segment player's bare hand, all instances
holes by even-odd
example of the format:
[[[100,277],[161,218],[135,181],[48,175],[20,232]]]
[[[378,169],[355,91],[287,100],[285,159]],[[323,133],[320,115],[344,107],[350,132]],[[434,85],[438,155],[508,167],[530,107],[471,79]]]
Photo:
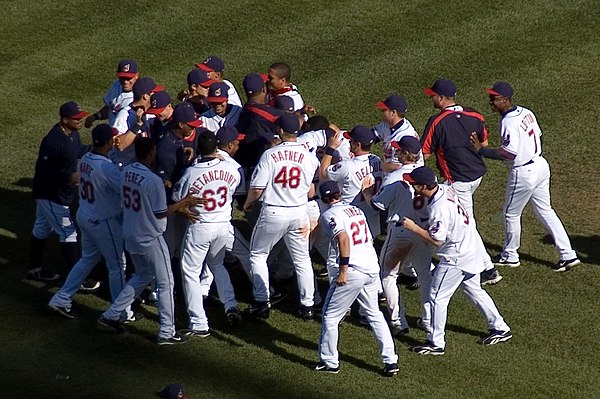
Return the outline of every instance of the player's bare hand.
[[[362,180],[362,184],[361,189],[363,191],[367,190],[373,187],[375,182],[375,181],[374,177],[370,174],[369,174]]]
[[[347,282],[347,271],[345,270],[340,270],[340,271],[336,280],[337,287],[338,286],[342,286],[346,284]]]
[[[306,113],[315,113],[318,111],[310,104],[305,104],[302,110]]]
[[[195,152],[194,154],[194,149],[190,147],[184,147],[184,152],[187,158],[188,162],[189,162],[194,158]]]
[[[71,174],[71,184],[76,185],[78,185],[80,180],[80,174],[77,172]]]
[[[172,182],[169,180],[163,180],[164,186],[167,188],[172,188]]]
[[[470,136],[470,140],[474,147],[477,152],[483,147],[476,132],[472,132]]]
[[[244,212],[248,213],[251,212],[254,207],[254,202],[250,202],[246,201],[244,204],[243,208]]]
[[[334,135],[331,136],[328,140],[327,144],[330,148],[337,149],[341,144],[342,132],[338,130],[339,131],[336,131]]]
[[[188,207],[182,207],[184,208],[180,208],[177,212],[182,214],[191,224],[198,222],[200,220],[200,216],[199,214]]]
[[[136,109],[136,115],[138,124],[140,124],[144,121],[142,121],[143,114],[144,116],[145,111],[143,107],[140,107]]]
[[[407,217],[403,217],[402,220],[402,226],[406,229],[410,231],[414,231],[414,229],[416,226],[415,222],[411,219]]]

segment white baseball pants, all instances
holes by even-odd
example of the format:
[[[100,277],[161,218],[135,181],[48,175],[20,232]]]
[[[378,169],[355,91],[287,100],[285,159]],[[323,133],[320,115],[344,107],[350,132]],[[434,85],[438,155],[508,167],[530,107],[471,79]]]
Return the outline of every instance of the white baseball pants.
[[[71,217],[69,207],[43,199],[36,199],[36,218],[32,233],[35,238],[42,239],[47,239],[53,231],[58,234],[61,242],[77,242],[77,234],[76,227]]]

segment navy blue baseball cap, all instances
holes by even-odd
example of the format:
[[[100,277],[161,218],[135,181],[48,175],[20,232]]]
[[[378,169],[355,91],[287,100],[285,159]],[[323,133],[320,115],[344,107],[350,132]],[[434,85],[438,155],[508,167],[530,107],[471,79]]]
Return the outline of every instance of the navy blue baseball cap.
[[[59,113],[61,118],[64,117],[77,120],[86,117],[89,113],[81,110],[80,106],[74,101],[70,101],[63,104],[60,108]]]
[[[243,86],[246,93],[250,95],[260,92],[265,86],[267,78],[266,74],[251,73],[246,75],[243,81]]]
[[[222,82],[214,82],[209,88],[208,97],[207,95],[207,100],[212,103],[222,103],[228,101],[228,93],[229,87],[226,83]]]
[[[389,109],[397,111],[399,113],[406,113],[408,110],[408,105],[404,97],[400,95],[391,95],[384,100],[377,103],[377,107],[382,110],[386,110]]]
[[[92,131],[92,136],[93,146],[100,147],[108,143],[110,139],[118,134],[118,129],[112,128],[109,124],[103,123],[105,124],[100,124],[95,127]]]
[[[437,79],[432,86],[424,89],[424,92],[426,95],[431,97],[437,95],[441,95],[445,97],[456,97],[457,89],[455,85],[451,80],[445,79]]]
[[[160,398],[163,399],[185,399],[189,398],[185,395],[182,384],[168,384],[160,393]]]
[[[496,83],[495,83],[493,87],[491,88],[485,88],[486,91],[490,94],[496,96],[502,96],[510,98],[512,98],[513,94],[514,94],[513,89],[510,84],[506,82],[501,81]]]
[[[172,118],[175,123],[185,123],[193,127],[199,127],[202,125],[202,121],[198,118],[196,114],[192,104],[188,102],[182,102],[175,107],[173,113]]]
[[[294,112],[295,110],[294,100],[290,97],[285,95],[280,95],[275,98],[275,108],[283,111],[290,112]]]
[[[321,199],[325,198],[329,198],[335,194],[341,192],[338,185],[335,181],[326,181],[319,186],[319,192]]]
[[[404,136],[398,141],[392,141],[391,144],[392,147],[399,150],[404,150],[412,154],[418,154],[421,149],[421,145],[420,141],[416,138],[412,136]]]
[[[133,87],[134,100],[139,99],[146,94],[159,92],[164,90],[164,86],[156,84],[152,78],[148,77],[142,77],[136,81]]]
[[[279,117],[276,122],[276,126],[280,127],[285,133],[292,134],[298,134],[301,126],[299,119],[295,113],[285,113]]]
[[[245,134],[239,133],[237,129],[232,126],[227,125],[222,127],[217,131],[216,136],[217,141],[218,145],[225,145],[235,140],[241,141],[245,138]]]
[[[187,81],[188,85],[193,85],[191,84],[199,85],[206,88],[211,87],[209,86],[216,82],[209,77],[207,72],[201,69],[194,69],[188,73],[187,77]]]
[[[225,69],[225,65],[223,61],[223,60],[218,57],[214,56],[208,56],[202,63],[198,64],[196,64],[197,68],[201,69],[207,72],[216,71],[222,71]]]
[[[363,125],[357,125],[349,132],[344,132],[344,137],[348,139],[365,145],[372,144],[376,140],[376,136],[373,130]]]
[[[138,72],[138,67],[136,62],[132,60],[128,59],[124,59],[119,62],[117,69],[117,77],[129,78],[133,78]]]
[[[405,173],[403,176],[404,180],[412,184],[416,184],[429,186],[435,184],[437,181],[434,171],[430,168],[426,166],[422,166],[415,169],[410,173]]]
[[[171,102],[171,98],[166,91],[162,91],[153,94],[150,99],[150,108],[145,112],[149,114],[157,115],[164,111],[164,110]]]

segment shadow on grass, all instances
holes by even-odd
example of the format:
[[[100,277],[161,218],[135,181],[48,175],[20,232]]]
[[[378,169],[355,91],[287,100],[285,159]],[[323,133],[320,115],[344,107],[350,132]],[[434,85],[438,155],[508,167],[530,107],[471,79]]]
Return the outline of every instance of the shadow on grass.
[[[519,255],[520,260],[522,261],[539,264],[547,267],[551,267],[555,264],[552,262],[547,260],[541,259],[529,254],[520,252]],[[490,253],[489,249],[493,251],[489,254],[492,256],[501,252],[503,248],[502,246],[483,241],[486,248]]]
[[[582,262],[591,265],[600,265],[600,235],[593,235],[591,236],[569,236],[573,248],[577,253],[577,255]],[[547,244],[554,245],[553,237],[548,234],[541,239],[542,243]]]

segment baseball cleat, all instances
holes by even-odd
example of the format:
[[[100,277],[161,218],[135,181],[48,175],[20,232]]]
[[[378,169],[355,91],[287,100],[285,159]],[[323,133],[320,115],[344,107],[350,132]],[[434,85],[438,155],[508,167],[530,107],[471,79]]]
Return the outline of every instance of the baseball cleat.
[[[134,312],[124,320],[123,319],[123,324],[129,324],[137,322],[143,319],[144,319],[144,315],[142,313],[138,312]]]
[[[98,319],[97,320],[97,324],[100,326],[113,331],[114,332],[118,334],[125,332],[125,329],[120,321],[116,320],[108,319],[102,316]]]
[[[391,377],[397,375],[399,371],[399,368],[397,363],[392,363],[394,364],[385,364],[383,370],[383,375],[387,377]]]
[[[298,311],[298,315],[302,320],[306,322],[313,321],[314,319],[314,314],[313,307],[311,306],[304,306],[302,305]]]
[[[579,259],[577,258],[573,258],[575,259],[566,260],[562,260],[560,261],[556,264],[552,266],[552,270],[556,272],[561,272],[568,271],[574,267],[575,266],[580,264],[581,263]]]
[[[260,320],[268,320],[270,313],[270,309],[269,302],[263,301],[253,303],[248,309],[248,312],[253,319]]]
[[[409,328],[407,327],[403,327],[400,325],[392,325],[391,328],[391,332],[392,336],[398,337],[408,335],[409,331]]]
[[[510,261],[507,259],[501,256],[501,254],[499,254],[491,258],[492,263],[496,266],[501,266],[516,267],[520,266],[520,262],[519,260],[515,261]]]
[[[327,366],[324,362],[321,361],[314,366],[314,370],[321,372],[328,373],[336,374],[339,373],[340,367],[331,367]]]
[[[209,336],[210,336],[210,332],[207,328],[207,330],[194,330],[188,329],[190,330],[184,330],[182,331],[184,336],[187,337],[192,337],[192,336],[201,338],[205,338]]]
[[[430,326],[424,322],[422,318],[419,318],[416,323],[418,328],[424,331],[429,333],[430,331]]]
[[[27,279],[31,280],[42,281],[42,282],[47,281],[52,281],[56,280],[60,278],[60,275],[56,273],[49,272],[41,267],[40,267],[33,269],[29,270],[28,274],[27,275]]]
[[[48,306],[50,309],[66,318],[70,319],[74,319],[78,318],[78,315],[70,308],[58,306],[51,303],[49,303]]]
[[[158,337],[157,342],[158,345],[173,345],[185,343],[188,339],[186,337],[181,335],[177,332],[175,332],[175,334],[171,337],[166,338],[162,337]]]
[[[481,344],[488,346],[494,345],[501,342],[506,342],[512,338],[512,333],[509,331],[490,330],[490,334],[485,338],[480,341]]]
[[[425,344],[413,347],[411,351],[422,355],[432,355],[437,356],[444,355],[445,353],[445,349],[443,348],[434,346],[432,342],[428,341]]]
[[[288,291],[277,291],[270,295],[270,305],[273,306],[284,300],[288,295]]]
[[[229,325],[239,325],[242,321],[242,316],[240,311],[238,307],[231,307],[225,312],[228,326]]]
[[[493,269],[486,270],[481,273],[481,285],[494,285],[501,281],[503,278],[498,271],[499,270]]]
[[[100,287],[101,286],[101,282],[93,279],[86,279],[80,286],[79,290],[80,292],[89,293],[93,293],[97,291]]]

